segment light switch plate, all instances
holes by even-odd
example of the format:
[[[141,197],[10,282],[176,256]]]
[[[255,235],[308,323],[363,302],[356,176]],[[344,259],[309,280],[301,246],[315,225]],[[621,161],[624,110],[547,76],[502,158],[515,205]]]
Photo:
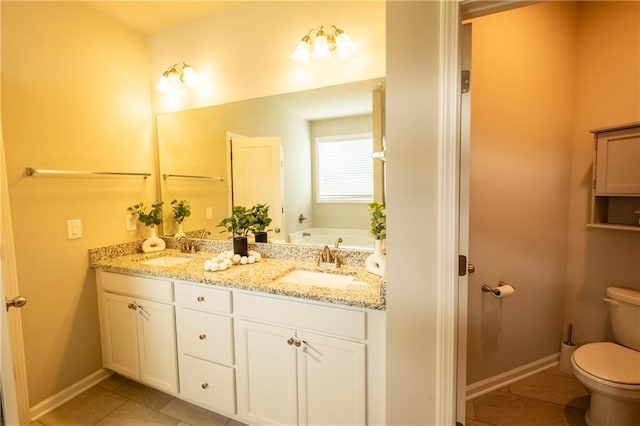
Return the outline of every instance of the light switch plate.
[[[209,220],[213,219],[213,208],[211,207],[207,207],[206,210],[206,219]]]
[[[135,215],[131,214],[127,214],[126,216],[125,214],[125,227],[126,231],[135,231],[137,228],[137,218]]]
[[[82,229],[82,223],[80,219],[74,219],[72,220],[67,220],[67,237],[69,240],[82,238],[83,234]]]

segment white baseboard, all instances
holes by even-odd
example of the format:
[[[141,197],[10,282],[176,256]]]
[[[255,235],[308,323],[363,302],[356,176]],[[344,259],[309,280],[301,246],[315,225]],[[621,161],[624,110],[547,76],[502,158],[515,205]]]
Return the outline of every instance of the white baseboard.
[[[500,374],[466,386],[466,400],[470,400],[479,396],[485,394],[532,375],[559,364],[559,352],[548,356],[524,365]]]
[[[104,369],[100,369],[81,380],[30,408],[30,416],[31,420],[35,420],[39,418],[65,403],[98,383],[113,374],[111,371]]]

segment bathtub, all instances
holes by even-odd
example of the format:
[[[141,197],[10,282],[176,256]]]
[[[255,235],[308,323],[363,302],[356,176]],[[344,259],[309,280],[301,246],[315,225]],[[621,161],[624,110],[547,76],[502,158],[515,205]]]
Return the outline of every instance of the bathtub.
[[[340,243],[340,248],[351,249],[369,249],[373,250],[374,246],[374,239],[369,233],[368,229],[352,229],[330,228],[309,228],[302,231],[289,234],[288,241],[293,244],[302,245],[321,246],[326,245],[330,247],[334,247],[335,243],[338,238],[342,238],[344,242]]]

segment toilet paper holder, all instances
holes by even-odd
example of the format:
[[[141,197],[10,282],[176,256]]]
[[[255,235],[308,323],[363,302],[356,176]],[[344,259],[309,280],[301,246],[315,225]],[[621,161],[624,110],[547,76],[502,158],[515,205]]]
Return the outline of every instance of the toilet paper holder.
[[[495,288],[490,287],[488,284],[483,284],[481,288],[482,292],[490,292],[499,297],[500,293],[499,287],[504,286],[509,286],[513,288],[515,291],[516,287],[515,286],[508,284],[507,283],[503,281],[499,281],[498,286]]]

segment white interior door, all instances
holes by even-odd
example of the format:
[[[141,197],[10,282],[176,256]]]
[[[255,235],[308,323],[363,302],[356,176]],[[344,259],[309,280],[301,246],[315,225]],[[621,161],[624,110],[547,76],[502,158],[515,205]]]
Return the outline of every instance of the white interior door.
[[[8,425],[24,425],[29,424],[29,406],[23,348],[21,320],[19,310],[14,308],[9,311],[5,308],[6,300],[18,296],[17,278],[9,202],[2,137],[0,132],[0,180],[2,184],[0,188],[0,296],[3,302],[0,315],[0,388],[2,411],[0,415],[1,423]]]
[[[241,205],[249,208],[256,204],[269,204],[269,216],[273,219],[268,229],[274,229],[271,234],[276,233],[275,238],[283,238],[278,235],[284,235],[283,222],[282,182],[281,137],[248,137],[237,135],[230,135],[231,168],[232,206]]]
[[[469,163],[470,145],[471,110],[470,99],[471,87],[470,83],[471,69],[471,24],[463,24],[460,40],[461,52],[462,86],[460,105],[460,161],[459,206],[460,210],[459,219],[459,255],[464,257],[467,261],[460,267],[458,282],[458,313],[457,336],[457,372],[456,395],[456,422],[461,425],[465,424],[466,387],[467,331],[468,288],[469,254],[469,177],[470,167]]]

